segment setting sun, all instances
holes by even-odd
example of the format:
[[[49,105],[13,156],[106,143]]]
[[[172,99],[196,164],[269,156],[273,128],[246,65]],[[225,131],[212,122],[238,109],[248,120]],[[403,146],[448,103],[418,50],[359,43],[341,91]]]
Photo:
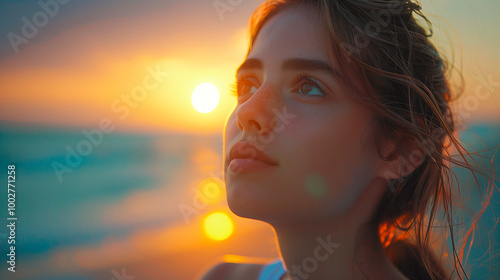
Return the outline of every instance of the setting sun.
[[[208,113],[214,110],[218,104],[219,100],[219,93],[216,87],[209,83],[202,83],[195,88],[192,94],[192,98],[191,98],[193,106],[198,112],[203,113]]]
[[[229,216],[222,212],[216,212],[210,214],[204,219],[203,224],[203,228],[205,233],[210,239],[219,241],[227,239],[233,233],[234,229],[233,223]]]

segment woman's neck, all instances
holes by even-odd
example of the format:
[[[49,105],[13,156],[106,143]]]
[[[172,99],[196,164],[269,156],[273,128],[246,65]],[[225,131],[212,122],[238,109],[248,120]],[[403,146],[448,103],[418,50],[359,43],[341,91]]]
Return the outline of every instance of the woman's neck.
[[[339,221],[330,221],[331,228],[318,228],[317,224],[324,225],[325,221],[307,222],[293,226],[280,225],[274,226],[278,240],[280,251],[287,270],[289,279],[306,279],[310,280],[339,279],[405,279],[403,275],[397,270],[387,257],[378,238],[378,230],[376,226],[351,224]]]

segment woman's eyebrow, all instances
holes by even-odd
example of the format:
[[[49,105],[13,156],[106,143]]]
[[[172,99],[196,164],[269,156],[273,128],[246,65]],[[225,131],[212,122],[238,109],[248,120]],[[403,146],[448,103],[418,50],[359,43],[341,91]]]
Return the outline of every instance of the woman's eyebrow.
[[[302,71],[306,70],[324,72],[328,74],[332,75],[338,78],[340,77],[339,72],[324,61],[320,60],[311,59],[303,58],[288,58],[283,61],[281,68],[284,71]],[[237,70],[236,75],[241,71],[246,70],[263,70],[263,62],[259,59],[255,58],[251,58],[243,62]]]

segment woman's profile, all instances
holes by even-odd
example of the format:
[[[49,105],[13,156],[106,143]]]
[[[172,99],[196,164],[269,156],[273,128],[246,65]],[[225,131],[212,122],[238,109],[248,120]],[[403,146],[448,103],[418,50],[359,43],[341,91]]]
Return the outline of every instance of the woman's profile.
[[[398,0],[272,0],[264,3],[253,14],[250,23],[250,45],[245,59],[238,69],[235,90],[238,102],[227,121],[224,133],[224,174],[229,208],[238,216],[264,221],[274,228],[281,258],[265,265],[249,264],[219,264],[206,273],[202,279],[311,279],[433,279],[468,278],[461,264],[461,249],[454,246],[442,254],[430,246],[439,225],[453,239],[451,163],[458,164],[480,174],[487,173],[469,163],[467,153],[455,136],[455,121],[449,105],[453,95],[446,77],[447,64],[430,40],[429,32],[416,21],[418,15],[428,22],[416,2]],[[460,157],[451,157],[452,148]]]

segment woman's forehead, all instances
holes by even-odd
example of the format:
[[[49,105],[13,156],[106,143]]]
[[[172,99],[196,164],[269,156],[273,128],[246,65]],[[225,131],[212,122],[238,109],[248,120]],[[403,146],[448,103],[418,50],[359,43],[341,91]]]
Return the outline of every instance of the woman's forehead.
[[[273,16],[266,22],[256,37],[250,53],[248,57],[257,57],[265,60],[271,57],[282,56],[283,58],[290,57],[306,57],[314,59],[321,59],[327,61],[327,56],[324,49],[326,44],[325,43],[326,33],[320,22],[318,12],[310,6],[305,5],[294,7],[289,7]]]

